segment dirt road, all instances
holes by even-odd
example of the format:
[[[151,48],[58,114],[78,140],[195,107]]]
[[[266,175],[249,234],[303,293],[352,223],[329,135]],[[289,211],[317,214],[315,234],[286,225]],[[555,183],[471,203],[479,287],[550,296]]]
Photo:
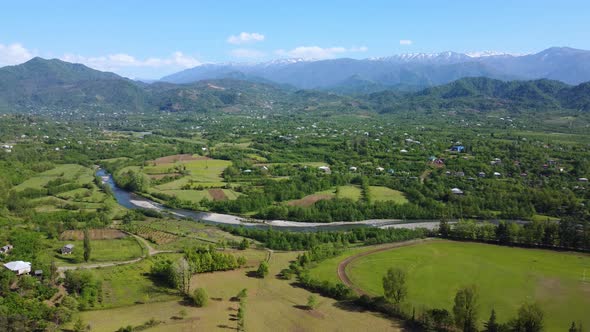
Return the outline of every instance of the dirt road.
[[[346,267],[352,262],[359,258],[372,254],[379,252],[401,247],[419,244],[432,240],[432,238],[426,238],[395,243],[391,243],[377,246],[373,249],[368,251],[362,252],[347,258],[339,263],[337,272],[339,279],[347,286],[354,290],[358,295],[370,295],[358,287],[354,285],[346,273]]]

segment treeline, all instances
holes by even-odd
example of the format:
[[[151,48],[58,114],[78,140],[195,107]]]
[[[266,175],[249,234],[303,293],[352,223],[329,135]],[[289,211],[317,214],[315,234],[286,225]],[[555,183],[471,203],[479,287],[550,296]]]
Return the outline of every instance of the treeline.
[[[276,231],[271,228],[264,230],[252,228],[228,226],[221,226],[220,228],[235,235],[251,238],[259,242],[263,243],[266,248],[277,250],[310,250],[321,244],[332,244],[340,246],[346,246],[350,244],[361,243],[367,245],[374,244],[395,242],[425,237],[430,234],[428,230],[424,229],[398,229],[394,228],[384,229],[364,227],[357,228],[347,231],[329,231],[307,232],[292,232]]]
[[[183,257],[178,260],[174,261],[168,258],[155,259],[150,271],[150,276],[157,281],[169,287],[178,289],[181,293],[188,294],[189,290],[190,276],[194,274],[208,272],[234,270],[244,265],[246,261],[244,257],[236,258],[233,254],[220,252],[213,246],[205,247],[202,246],[185,249]]]
[[[582,220],[575,220],[571,218],[565,218],[559,221],[534,221],[524,224],[502,221],[497,224],[476,222],[472,220],[464,220],[452,225],[443,220],[439,226],[440,237],[460,240],[491,242],[506,245],[516,245],[535,246],[553,248],[561,248],[581,250],[590,250],[590,222]]]

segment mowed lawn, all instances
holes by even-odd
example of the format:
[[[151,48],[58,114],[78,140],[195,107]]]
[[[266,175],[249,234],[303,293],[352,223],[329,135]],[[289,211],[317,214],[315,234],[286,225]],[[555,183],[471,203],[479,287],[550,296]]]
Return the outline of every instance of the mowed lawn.
[[[404,204],[408,202],[407,198],[405,196],[402,192],[385,187],[381,186],[369,186],[369,194],[372,201],[382,201],[393,202],[399,204]]]
[[[231,271],[200,274],[193,278],[191,288],[202,287],[206,289],[210,298],[207,307],[199,308],[185,305],[179,300],[144,304],[114,309],[85,312],[81,313],[81,318],[92,327],[92,331],[113,331],[128,325],[138,326],[152,318],[163,322],[149,331],[213,331],[236,330],[237,324],[235,317],[239,303],[230,300],[242,289],[248,288],[245,313],[245,326],[247,331],[362,331],[370,327],[370,331],[400,331],[399,323],[370,312],[353,311],[337,308],[334,300],[317,295],[318,305],[317,310],[309,311],[304,309],[308,296],[312,293],[291,284],[295,281],[282,280],[276,277],[280,270],[287,267],[290,261],[298,255],[294,252],[283,253],[275,252],[270,259],[270,274],[264,279],[248,276],[248,272],[255,270],[259,261],[267,257],[267,251],[248,250],[244,253],[248,258],[248,268]],[[187,313],[185,319],[179,319],[182,309]]]
[[[547,331],[562,331],[567,329],[573,321],[581,321],[585,327],[590,325],[590,255],[578,253],[562,253],[545,250],[514,248],[483,244],[442,241],[437,240],[423,244],[405,247],[368,255],[352,262],[347,268],[347,273],[354,284],[375,295],[382,295],[382,277],[390,267],[401,267],[408,272],[408,302],[418,308],[423,307],[452,309],[453,298],[458,288],[473,284],[478,286],[480,297],[480,320],[488,319],[492,307],[496,310],[500,321],[506,321],[516,315],[519,306],[525,301],[538,301],[545,313]]]
[[[90,262],[98,262],[121,261],[131,260],[142,256],[144,250],[134,237],[129,236],[119,239],[91,240],[91,253]],[[58,259],[58,265],[64,265],[75,264],[84,262],[83,257],[83,241],[73,241],[57,241],[52,245],[52,249]],[[59,251],[65,244],[74,244],[74,249],[72,254],[62,255]]]

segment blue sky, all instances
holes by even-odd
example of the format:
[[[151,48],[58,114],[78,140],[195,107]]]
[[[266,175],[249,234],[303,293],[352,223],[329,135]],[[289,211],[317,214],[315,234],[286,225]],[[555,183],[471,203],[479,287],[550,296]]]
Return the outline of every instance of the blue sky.
[[[80,62],[101,70],[110,70],[129,77],[154,78],[203,63],[234,62],[255,62],[294,57],[322,59],[340,57],[363,58],[415,52],[438,52],[450,50],[460,52],[495,51],[513,53],[533,53],[552,46],[567,46],[590,50],[590,0],[548,0],[490,0],[320,1],[221,1],[122,1],[9,1],[0,2],[0,66],[21,63],[34,56]]]

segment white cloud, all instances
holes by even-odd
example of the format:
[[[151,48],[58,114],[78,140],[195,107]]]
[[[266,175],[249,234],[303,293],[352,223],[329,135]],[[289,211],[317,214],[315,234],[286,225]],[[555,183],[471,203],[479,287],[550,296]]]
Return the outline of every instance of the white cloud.
[[[402,45],[412,45],[413,43],[413,41],[408,39],[401,39],[403,40],[399,40],[399,44]]]
[[[27,61],[34,57],[34,52],[27,49],[22,45],[18,43],[8,45],[0,44],[0,67],[8,65],[13,65],[22,63]]]
[[[142,60],[130,55],[122,53],[100,56],[92,57],[88,57],[72,54],[67,54],[60,58],[63,60],[69,62],[81,63],[98,70],[119,72],[123,69],[132,67],[155,68],[185,69],[197,66],[203,63],[193,57],[189,56],[177,51],[171,54],[170,56],[163,58],[152,57]]]
[[[233,57],[242,58],[247,58],[251,59],[262,58],[266,56],[266,53],[257,50],[251,49],[240,48],[238,49],[234,49],[230,51],[230,53]]]
[[[314,59],[326,59],[333,58],[340,54],[347,53],[365,52],[369,49],[365,46],[348,48],[342,47],[334,47],[324,48],[317,46],[301,46],[295,48],[291,50],[286,50],[280,49],[274,52],[278,55],[282,56],[286,56],[295,58]]]
[[[249,43],[259,42],[264,41],[265,37],[264,35],[259,33],[254,33],[242,32],[238,35],[232,35],[228,37],[227,41],[228,43],[237,45]]]

